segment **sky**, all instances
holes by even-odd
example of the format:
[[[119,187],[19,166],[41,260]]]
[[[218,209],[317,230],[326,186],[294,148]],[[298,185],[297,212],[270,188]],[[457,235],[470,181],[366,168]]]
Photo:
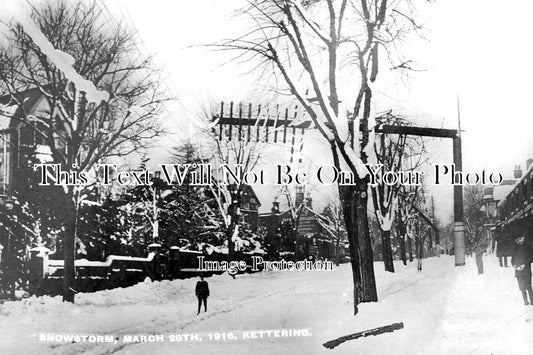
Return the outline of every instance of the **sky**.
[[[422,126],[458,129],[458,100],[460,104],[461,127],[463,143],[463,170],[477,172],[485,169],[489,172],[499,172],[506,178],[511,178],[514,166],[520,164],[525,169],[525,160],[533,155],[532,127],[528,104],[533,73],[529,18],[533,4],[525,0],[510,0],[505,2],[490,0],[440,0],[430,2],[414,0],[419,13],[418,21],[424,26],[424,38],[414,37],[402,48],[405,56],[416,61],[419,71],[409,73],[408,77],[390,73],[380,73],[376,106],[381,109],[392,109],[409,117]],[[154,153],[155,160],[166,160],[170,146],[197,133],[197,117],[201,116],[205,107],[214,102],[247,100],[251,97],[260,97],[262,87],[237,65],[227,62],[232,58],[232,54],[213,51],[201,46],[243,33],[249,26],[251,20],[245,16],[236,16],[236,12],[245,2],[241,0],[222,1],[208,0],[185,1],[141,0],[100,0],[117,19],[126,19],[126,23],[137,31],[142,42],[142,50],[155,55],[156,63],[165,69],[167,87],[178,99],[169,107],[167,124],[173,134],[162,140],[160,146]],[[433,187],[429,188],[435,196],[438,211],[445,219],[451,215],[451,187]],[[451,142],[435,141],[428,143],[432,162],[451,163]],[[323,150],[317,138],[311,135],[305,146]],[[316,152],[308,147],[303,153],[317,165]],[[263,208],[270,206],[270,194],[266,188],[264,193]]]
[[[531,2],[513,0],[506,2],[473,0],[467,1],[452,0],[430,2],[414,1],[423,5],[420,9],[420,21],[426,28],[425,39],[416,39],[404,49],[406,55],[416,60],[422,71],[411,73],[407,79],[389,80],[385,88],[381,84],[381,91],[390,101],[381,106],[397,108],[412,114],[419,121],[455,129],[457,125],[457,95],[460,99],[465,167],[500,169],[505,174],[509,174],[515,164],[522,164],[532,153],[529,128],[528,105],[529,86],[533,78],[533,69],[530,65],[533,53],[530,43],[529,14],[533,8]],[[200,48],[190,47],[214,42],[245,30],[248,25],[245,19],[234,17],[232,12],[242,5],[242,1],[226,1],[202,0],[191,2],[124,0],[102,0],[110,10],[128,14],[139,33],[148,51],[154,53],[169,73],[167,82],[175,91],[188,114],[195,114],[194,101],[230,99],[236,101],[248,93],[250,86],[249,78],[232,65],[222,65],[230,56]],[[190,117],[176,117],[178,121]]]
[[[525,160],[533,154],[532,128],[528,102],[533,75],[529,17],[533,6],[532,2],[513,0],[504,3],[492,0],[449,0],[429,2],[415,1],[419,14],[419,21],[424,27],[424,38],[414,38],[403,47],[404,55],[415,60],[420,71],[412,72],[406,77],[386,73],[381,84],[378,107],[404,113],[423,126],[458,129],[458,104],[459,100],[463,145],[463,171],[476,171],[499,172],[506,178],[511,178],[514,165],[519,164],[525,169]],[[244,31],[248,25],[247,18],[235,16],[234,11],[242,6],[243,1],[223,1],[203,0],[191,2],[103,0],[113,12],[127,14],[137,29],[148,51],[154,53],[169,73],[168,82],[178,95],[179,103],[175,124],[181,128],[184,121],[194,119],[200,107],[207,101],[238,101],[255,89],[250,77],[240,72],[238,67],[226,63],[231,56],[194,46],[211,43]],[[451,214],[451,186],[439,187],[431,186],[431,190],[437,202],[437,209],[446,220]],[[428,142],[432,161],[450,164],[452,159],[451,141]],[[270,201],[263,201],[263,206],[270,206]],[[303,155],[315,156],[311,150]]]

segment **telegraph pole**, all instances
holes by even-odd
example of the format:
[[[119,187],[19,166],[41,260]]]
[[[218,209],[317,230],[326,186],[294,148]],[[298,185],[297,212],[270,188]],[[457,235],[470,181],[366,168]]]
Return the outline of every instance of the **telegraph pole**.
[[[463,189],[462,184],[456,184],[454,187],[454,227],[453,231],[454,237],[455,263],[456,266],[461,266],[465,265],[465,252],[464,229]],[[457,95],[458,127],[457,136],[453,138],[453,156],[455,167],[457,171],[462,171],[462,147],[461,136],[460,115],[459,98]]]
[[[376,133],[395,134],[400,134],[422,136],[430,137],[449,138],[453,139],[453,161],[456,171],[462,171],[462,152],[460,132],[460,124],[458,130],[423,127],[407,126],[383,125],[375,128]],[[453,230],[454,240],[455,266],[461,266],[465,265],[464,219],[463,204],[463,190],[462,185],[454,185],[454,232]]]
[[[284,115],[276,115],[276,118],[272,118],[267,115],[263,116],[260,115],[261,109],[260,105],[257,115],[253,115],[251,104],[248,109],[248,117],[245,117],[242,110],[239,110],[239,116],[234,118],[233,111],[233,103],[230,103],[230,110],[229,114],[224,112],[224,103],[221,103],[221,110],[220,115],[213,117],[213,122],[219,125],[219,137],[221,140],[223,133],[223,127],[226,126],[229,132],[228,139],[231,140],[233,136],[231,132],[234,125],[241,132],[247,131],[242,129],[243,126],[247,127],[248,134],[240,134],[235,138],[239,140],[246,139],[249,141],[253,138],[251,127],[258,131],[254,138],[259,141],[259,132],[260,128],[266,131],[264,141],[268,143],[268,130],[270,126],[274,131],[274,142],[281,140],[284,144],[287,140],[287,130],[292,130],[294,138],[299,130],[303,136],[305,129],[313,128],[311,120],[296,120],[297,114],[296,112],[292,118],[286,109]],[[460,130],[459,100],[457,98],[459,126],[457,130],[439,128],[408,126],[386,125],[380,125],[375,128],[375,133],[409,135],[443,138],[451,138],[453,142],[453,160],[456,171],[462,171],[462,152]],[[464,218],[463,205],[463,190],[462,185],[454,185],[454,239],[455,261],[456,266],[465,266]],[[295,141],[293,137],[292,145],[294,150]]]

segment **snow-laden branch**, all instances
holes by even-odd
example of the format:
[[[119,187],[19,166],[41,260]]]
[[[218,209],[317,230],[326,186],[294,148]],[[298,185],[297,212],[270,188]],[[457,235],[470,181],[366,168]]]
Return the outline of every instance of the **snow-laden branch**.
[[[305,8],[301,4],[300,0],[290,0],[289,3],[293,5],[298,11],[298,12],[305,22],[318,37],[327,44],[331,43],[331,38],[329,34],[322,29],[312,18],[312,17]]]
[[[376,214],[376,216],[380,225],[381,229],[384,231],[390,231],[395,217],[397,199],[393,199],[391,206],[389,206],[383,211],[379,209]],[[385,212],[385,214],[382,213]]]
[[[356,170],[357,174],[360,179],[364,178],[369,175],[369,173],[364,164],[360,156],[356,152],[350,145],[348,141],[344,145],[344,149],[347,156],[350,160],[350,161],[354,166]],[[357,136],[356,138],[353,140],[357,140]]]
[[[74,83],[75,87],[80,91],[85,92],[88,102],[93,102],[98,104],[102,101],[108,101],[110,96],[108,92],[97,89],[92,81],[84,79],[74,68],[75,60],[71,55],[55,48],[41,31],[31,18],[30,14],[28,10],[14,12],[14,20],[20,24],[26,33],[53,64],[61,71],[70,82]]]

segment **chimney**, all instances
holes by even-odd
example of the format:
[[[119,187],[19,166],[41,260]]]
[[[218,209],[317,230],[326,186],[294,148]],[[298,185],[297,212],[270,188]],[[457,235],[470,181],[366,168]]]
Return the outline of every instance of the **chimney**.
[[[277,197],[276,197],[273,202],[273,204],[271,210],[272,213],[279,213],[279,203],[277,199]]]
[[[522,176],[522,171],[520,167],[520,165],[516,165],[514,171],[514,178],[516,179],[520,179]]]
[[[530,167],[533,162],[533,159],[532,158],[528,158],[526,161],[526,171],[529,170]]]
[[[306,202],[306,206],[310,209],[312,209],[312,198],[310,192],[308,192],[307,195]]]
[[[303,187],[299,186],[296,191],[295,206],[297,209],[304,201],[304,196]]]

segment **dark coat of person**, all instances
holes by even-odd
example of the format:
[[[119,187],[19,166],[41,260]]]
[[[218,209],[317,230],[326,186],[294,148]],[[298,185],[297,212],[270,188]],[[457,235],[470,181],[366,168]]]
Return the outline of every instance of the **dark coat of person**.
[[[503,234],[498,237],[497,242],[497,255],[498,257],[511,256],[512,254],[514,241],[506,235],[503,235]]]
[[[511,264],[515,267],[522,265],[526,266],[521,270],[515,270],[515,277],[526,276],[531,276],[531,264],[533,261],[533,250],[528,244],[524,243],[521,245],[516,245],[512,254]]]
[[[205,281],[201,280],[203,281],[198,281],[196,285],[196,296],[200,298],[205,298],[209,296],[209,289],[207,281]]]
[[[476,255],[485,253],[486,250],[488,246],[488,240],[482,236],[474,243],[473,244],[473,250]]]

